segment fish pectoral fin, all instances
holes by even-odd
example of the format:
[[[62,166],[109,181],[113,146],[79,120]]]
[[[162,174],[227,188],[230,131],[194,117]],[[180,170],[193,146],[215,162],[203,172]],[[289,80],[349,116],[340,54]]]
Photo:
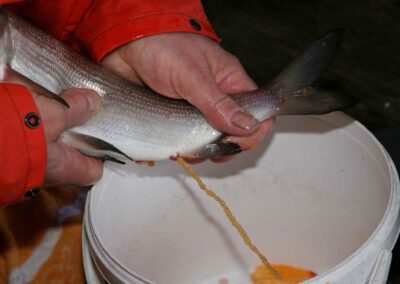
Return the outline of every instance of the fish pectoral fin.
[[[62,141],[67,144],[75,148],[85,155],[92,157],[115,162],[122,164],[126,164],[122,159],[127,159],[133,162],[133,159],[113,145],[103,140],[93,136],[88,135],[75,132],[75,131],[70,130],[63,133],[61,137]]]
[[[183,155],[183,157],[196,158],[213,158],[234,155],[239,153],[243,151],[242,150],[241,147],[237,144],[229,142],[215,141],[217,142],[210,143],[205,146],[202,148],[187,155]]]
[[[80,151],[81,153],[85,155],[93,158],[97,158],[102,160],[105,161],[109,161],[114,162],[120,164],[126,164],[125,162],[118,159],[112,156],[107,155],[107,154],[89,153],[85,153],[84,151]]]

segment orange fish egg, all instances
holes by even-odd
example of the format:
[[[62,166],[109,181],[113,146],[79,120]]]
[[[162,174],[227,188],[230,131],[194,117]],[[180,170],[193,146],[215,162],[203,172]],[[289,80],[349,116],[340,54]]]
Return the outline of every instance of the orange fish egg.
[[[306,280],[310,279],[316,276],[314,272],[307,270],[286,265],[273,265],[273,268],[282,276],[283,280],[277,280],[264,265],[259,265],[252,274],[251,278],[254,284],[292,284],[299,283]]]

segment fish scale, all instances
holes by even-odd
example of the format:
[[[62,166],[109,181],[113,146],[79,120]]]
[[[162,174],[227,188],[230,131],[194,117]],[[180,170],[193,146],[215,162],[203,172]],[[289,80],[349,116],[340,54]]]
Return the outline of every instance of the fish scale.
[[[69,88],[83,88],[95,90],[101,97],[101,108],[96,115],[84,124],[67,131],[62,136],[64,141],[86,154],[99,157],[108,156],[121,160],[125,155],[136,160],[163,160],[175,155],[210,157],[227,155],[238,152],[237,144],[224,145],[218,141],[223,134],[212,127],[197,109],[185,101],[169,99],[156,93],[147,87],[138,86],[114,74],[100,65],[94,63],[12,13],[2,9],[0,13],[1,31],[2,61],[12,69],[56,95]],[[338,96],[320,92],[313,88],[307,91],[311,94],[306,102],[301,101],[302,108],[297,107],[295,111],[291,111],[291,107],[299,105],[293,102],[285,109],[285,103],[292,101],[295,86],[309,87],[297,81],[312,82],[324,71],[332,59],[340,41],[341,31],[337,30],[326,34],[312,44],[301,54],[294,61],[275,81],[268,86],[255,91],[231,95],[236,102],[261,121],[278,114],[319,114],[346,107],[350,102]],[[329,102],[329,107],[321,105],[321,98],[324,103]],[[206,147],[211,143],[216,147]]]

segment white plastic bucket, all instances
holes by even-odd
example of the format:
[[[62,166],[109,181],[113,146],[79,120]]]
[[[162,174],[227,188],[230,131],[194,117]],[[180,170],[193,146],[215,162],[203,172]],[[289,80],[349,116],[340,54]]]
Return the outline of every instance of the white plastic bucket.
[[[256,151],[243,154],[227,164],[204,163],[195,167],[208,186],[213,189],[225,200],[257,246],[272,262],[297,266],[315,271],[319,275],[306,283],[385,283],[390,262],[391,251],[398,236],[400,224],[399,212],[400,194],[398,175],[390,158],[375,138],[359,123],[340,112],[316,118],[309,116],[279,118],[273,135]],[[168,284],[191,283],[218,283],[218,279],[227,278],[230,284],[250,283],[249,274],[260,262],[243,243],[221,210],[175,162],[167,161],[150,168],[146,166],[108,164],[103,178],[93,189],[88,197],[84,221],[84,260],[87,279],[90,284],[104,278],[111,283],[157,283]]]

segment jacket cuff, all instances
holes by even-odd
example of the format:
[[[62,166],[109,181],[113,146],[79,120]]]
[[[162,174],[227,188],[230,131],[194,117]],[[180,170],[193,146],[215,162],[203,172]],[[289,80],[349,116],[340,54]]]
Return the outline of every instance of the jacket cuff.
[[[43,185],[46,173],[47,149],[43,127],[38,110],[29,91],[24,87],[20,85],[4,83],[0,85],[0,90],[2,106],[0,109],[7,116],[7,120],[0,122],[0,129],[4,134],[4,139],[1,144],[2,155],[2,173],[0,173],[0,206],[16,202],[23,199],[35,196],[39,187]]]
[[[203,8],[200,0],[182,0],[176,1],[154,0],[150,1],[134,0],[93,0],[91,5],[86,12],[76,29],[71,42],[73,47],[81,51],[89,53],[96,62],[100,62],[109,52],[125,44],[137,39],[148,36],[166,33],[179,32],[187,32],[194,33],[206,36],[220,43],[220,41],[209,22]]]
[[[88,48],[92,57],[96,62],[100,62],[105,56],[113,50],[125,44],[144,37],[154,35],[177,32],[187,32],[199,34],[210,38],[219,43],[220,41],[210,24],[205,21],[201,21],[184,14],[172,14],[167,14],[151,15],[133,19],[127,22],[122,23],[104,31],[95,38],[88,42]]]

